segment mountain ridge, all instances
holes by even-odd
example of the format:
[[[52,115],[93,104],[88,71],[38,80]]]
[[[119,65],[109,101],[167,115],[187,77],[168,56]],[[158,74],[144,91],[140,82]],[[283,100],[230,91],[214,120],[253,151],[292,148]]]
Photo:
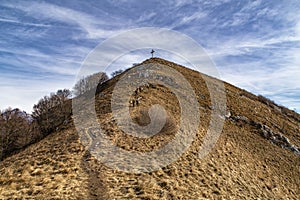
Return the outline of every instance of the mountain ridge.
[[[197,156],[211,118],[212,108],[209,93],[202,74],[168,61],[158,58],[151,58],[140,64],[157,63],[169,66],[180,72],[190,83],[194,90],[201,108],[200,125],[195,139],[189,149],[176,161],[154,172],[134,174],[127,173],[109,168],[99,161],[85,149],[72,122],[37,143],[30,146],[23,151],[2,161],[0,170],[1,198],[84,199],[215,199],[227,198],[242,199],[255,199],[259,198],[268,199],[296,199],[300,197],[299,188],[300,182],[298,178],[300,174],[299,166],[300,160],[297,154],[300,146],[300,136],[298,115],[291,112],[290,116],[282,111],[259,100],[257,96],[224,82],[227,101],[227,110],[224,127],[219,139],[209,155],[202,159]],[[173,138],[178,126],[179,104],[172,92],[166,88],[158,85],[139,92],[142,99],[137,106],[130,108],[131,115],[137,123],[148,124],[149,117],[145,113],[152,104],[158,103],[164,106],[170,116],[168,124],[164,130],[157,135],[149,139],[137,139],[117,129],[111,112],[110,101],[115,84],[119,81],[123,74],[121,74],[97,87],[95,98],[95,108],[99,122],[104,125],[104,132],[116,145],[128,151],[150,151],[163,146]],[[291,146],[281,147],[287,140],[295,149],[291,151]],[[89,106],[90,102],[85,101],[81,107]],[[221,81],[211,77],[212,82]]]

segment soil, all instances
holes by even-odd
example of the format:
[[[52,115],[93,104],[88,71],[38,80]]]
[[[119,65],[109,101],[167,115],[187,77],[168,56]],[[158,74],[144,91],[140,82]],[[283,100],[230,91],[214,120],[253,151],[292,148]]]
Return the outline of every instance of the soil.
[[[189,82],[194,90],[199,104],[200,122],[196,136],[188,150],[183,153],[179,159],[153,172],[132,173],[120,171],[109,167],[97,160],[83,145],[72,121],[66,128],[53,133],[42,140],[28,147],[19,153],[7,158],[0,163],[0,199],[167,199],[300,199],[300,156],[296,153],[273,143],[266,138],[262,137],[262,130],[246,120],[235,120],[241,118],[267,126],[270,131],[285,136],[295,148],[300,147],[300,126],[299,115],[290,111],[290,115],[284,113],[274,105],[270,106],[258,100],[256,96],[225,82],[227,104],[227,110],[223,117],[225,121],[222,132],[215,145],[207,156],[200,160],[198,153],[208,129],[213,109],[208,89],[205,80],[209,79],[213,83],[219,83],[220,81],[171,62],[157,58],[148,59],[142,64],[157,63],[169,66],[181,73]],[[137,94],[133,92],[130,98],[134,100],[137,96],[142,97],[138,105],[130,108],[130,115],[138,125],[146,125],[150,123],[147,111],[151,105],[158,104],[164,107],[168,115],[167,122],[161,131],[153,137],[147,138],[137,138],[119,129],[113,117],[110,100],[115,85],[123,75],[121,74],[98,87],[95,99],[95,109],[97,113],[97,120],[101,124],[106,135],[115,145],[126,151],[149,152],[161,148],[174,139],[179,128],[181,110],[175,94],[169,89],[161,85],[147,86]],[[81,104],[83,112],[89,112],[83,108],[91,104],[90,99]]]

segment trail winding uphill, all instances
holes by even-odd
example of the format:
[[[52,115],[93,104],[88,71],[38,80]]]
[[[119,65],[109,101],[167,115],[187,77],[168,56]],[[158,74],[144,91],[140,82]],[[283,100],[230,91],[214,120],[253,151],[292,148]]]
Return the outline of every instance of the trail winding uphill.
[[[300,140],[300,116],[292,111],[284,111],[276,105],[265,103],[256,96],[229,84],[225,83],[227,112],[219,117],[225,120],[223,130],[215,145],[207,156],[199,159],[199,151],[210,124],[211,114],[215,108],[211,102],[210,95],[204,77],[217,84],[219,80],[204,75],[171,62],[157,58],[148,59],[142,64],[157,63],[168,66],[178,71],[187,79],[194,91],[199,104],[200,120],[199,126],[191,145],[178,159],[156,171],[137,173],[129,173],[111,168],[96,159],[94,155],[85,148],[84,143],[72,121],[63,128],[58,127],[56,132],[52,133],[42,140],[28,147],[19,153],[7,158],[0,163],[0,199],[231,199],[300,199],[300,158],[299,154]],[[146,125],[150,123],[147,112],[151,105],[158,104],[164,107],[168,115],[165,125],[159,133],[151,137],[145,138],[139,138],[120,130],[111,110],[111,100],[114,87],[122,76],[121,74],[99,86],[94,98],[84,100],[80,106],[81,111],[88,114],[90,106],[94,99],[97,120],[101,125],[103,132],[112,143],[126,151],[137,152],[149,152],[163,147],[175,138],[179,129],[181,111],[178,100],[173,91],[161,85],[149,82],[142,86],[137,92],[133,91],[128,102],[129,111],[132,118],[137,124]],[[86,120],[83,134],[93,136],[89,131],[93,124]]]

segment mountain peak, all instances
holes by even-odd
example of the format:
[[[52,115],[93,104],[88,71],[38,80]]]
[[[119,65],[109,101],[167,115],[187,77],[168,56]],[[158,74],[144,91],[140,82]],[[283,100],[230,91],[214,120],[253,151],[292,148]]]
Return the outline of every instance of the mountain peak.
[[[124,166],[133,161],[144,154],[146,162],[151,158],[145,156],[152,152],[156,152],[156,157],[167,155],[168,151],[161,151],[175,140],[180,130],[185,130],[181,126],[181,116],[187,104],[181,105],[174,91],[162,85],[150,82],[132,91],[126,91],[114,97],[119,78],[115,77],[98,88],[97,93],[92,98],[84,97],[79,110],[86,118],[86,126],[81,133],[73,122],[61,127],[57,127],[56,131],[17,154],[7,158],[1,162],[0,175],[1,188],[0,199],[19,198],[44,199],[50,198],[79,199],[187,199],[203,198],[210,199],[228,198],[240,199],[244,198],[279,199],[299,199],[299,181],[300,173],[299,169],[300,161],[299,157],[300,135],[299,131],[300,121],[300,116],[267,100],[224,82],[227,100],[226,104],[227,114],[215,118],[224,120],[223,129],[215,145],[206,157],[200,158],[199,153],[210,125],[213,112],[217,107],[212,102],[209,90],[202,74],[166,60],[154,57],[146,60],[141,64],[155,63],[166,64],[177,68],[193,89],[198,104],[199,118],[200,122],[192,142],[179,158],[165,165],[159,165],[160,169],[148,172],[130,173],[110,166],[120,164]],[[127,123],[117,122],[118,116],[122,115],[124,110],[120,108],[124,105],[128,107],[130,117],[134,123],[143,128],[151,124],[151,119],[158,120],[156,124],[164,121],[162,128],[158,133],[150,137],[137,137],[141,129],[130,126],[125,129],[121,126]],[[95,104],[96,120],[101,126],[103,135],[98,142],[89,139],[99,137],[96,127],[89,126],[90,106]],[[103,145],[104,137],[115,146],[110,149],[101,146],[96,153],[101,156],[107,153],[112,157],[100,160],[95,153],[96,145]],[[165,109],[166,119],[162,118],[163,112],[156,112],[152,105],[159,105]],[[189,102],[191,95],[186,91],[180,91],[184,96],[185,100]],[[165,159],[152,160],[149,165],[170,159],[166,156]],[[121,105],[124,95],[129,95],[129,100]],[[180,143],[175,143],[172,150],[180,149]],[[134,155],[127,159],[121,157],[127,153]],[[218,80],[213,79],[211,84],[216,84]],[[117,99],[115,108],[112,99]],[[189,112],[185,117],[193,117]],[[121,156],[117,160],[113,156]],[[192,123],[185,127],[192,127]],[[89,137],[82,138],[82,134]],[[88,151],[87,145],[91,145]],[[181,143],[186,141],[182,139]]]

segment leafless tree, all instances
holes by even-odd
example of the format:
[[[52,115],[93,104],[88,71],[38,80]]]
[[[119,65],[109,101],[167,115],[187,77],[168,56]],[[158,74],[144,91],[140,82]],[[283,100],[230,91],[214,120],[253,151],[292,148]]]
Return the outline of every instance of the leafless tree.
[[[41,131],[43,135],[47,135],[51,132],[55,131],[58,126],[64,123],[64,121],[70,117],[71,113],[71,108],[69,104],[67,102],[71,95],[71,91],[70,91],[66,89],[62,90],[59,90],[55,93],[51,93],[50,96],[45,96],[41,99],[40,99],[38,103],[34,105],[32,114],[33,118],[38,124]]]
[[[77,96],[81,95],[90,90],[96,87],[104,82],[108,80],[108,76],[103,72],[99,72],[94,74],[93,74],[89,76],[83,78],[78,81],[75,85],[73,89],[73,92],[75,96]]]
[[[24,147],[29,144],[36,140],[40,137],[38,130],[35,125],[36,125],[31,116],[25,112],[18,109],[13,109],[9,108],[1,112],[0,123],[0,133],[1,137],[0,150],[0,159],[13,152]]]

